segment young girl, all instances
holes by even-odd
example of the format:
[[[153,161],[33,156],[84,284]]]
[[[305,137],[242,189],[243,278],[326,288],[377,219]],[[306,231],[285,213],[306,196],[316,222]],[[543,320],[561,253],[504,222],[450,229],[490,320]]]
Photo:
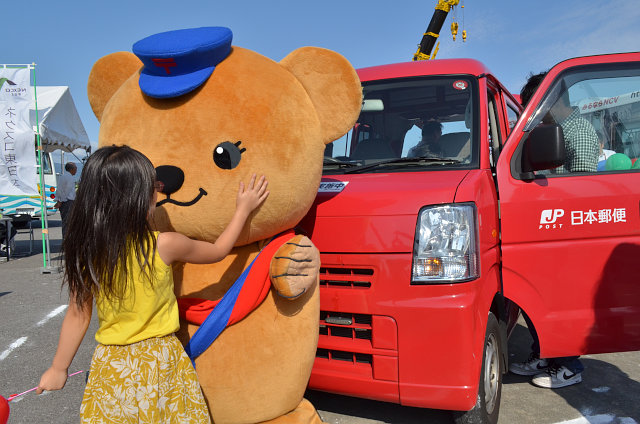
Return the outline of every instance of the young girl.
[[[95,350],[80,412],[82,422],[209,423],[209,415],[195,372],[182,346],[173,333],[179,329],[178,307],[174,293],[171,264],[177,261],[203,264],[216,262],[224,258],[233,247],[248,217],[268,196],[267,183],[263,176],[256,182],[255,174],[246,189],[241,181],[237,196],[236,210],[228,226],[214,243],[192,240],[178,233],[152,231],[149,223],[162,183],[156,181],[154,167],[143,154],[126,146],[99,148],[86,162],[63,244],[65,259],[64,282],[69,285],[70,300],[62,326],[57,350],[50,368],[42,375],[37,392],[60,389],[65,385],[69,366],[89,326],[94,297],[99,321],[99,328],[95,337],[99,344]]]

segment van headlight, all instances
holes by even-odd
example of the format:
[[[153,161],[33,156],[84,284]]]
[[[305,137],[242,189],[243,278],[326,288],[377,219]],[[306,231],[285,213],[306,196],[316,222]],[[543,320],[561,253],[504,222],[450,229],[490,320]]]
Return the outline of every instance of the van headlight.
[[[478,240],[477,231],[477,212],[474,204],[455,204],[424,207],[419,214],[414,242],[412,277],[412,284],[447,283],[473,280],[479,276]]]

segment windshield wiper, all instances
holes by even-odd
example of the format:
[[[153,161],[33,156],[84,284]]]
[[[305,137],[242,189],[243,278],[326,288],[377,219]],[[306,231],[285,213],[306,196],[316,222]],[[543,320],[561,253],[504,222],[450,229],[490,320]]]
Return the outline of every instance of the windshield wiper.
[[[351,167],[360,166],[356,163],[348,162],[333,158],[328,157],[324,157],[323,162],[323,166]]]
[[[460,160],[454,159],[448,159],[428,157],[405,157],[403,158],[397,158],[378,162],[367,165],[360,166],[356,168],[343,171],[346,173],[357,173],[378,167],[388,165],[408,163],[433,162],[448,164],[456,164],[460,163]]]

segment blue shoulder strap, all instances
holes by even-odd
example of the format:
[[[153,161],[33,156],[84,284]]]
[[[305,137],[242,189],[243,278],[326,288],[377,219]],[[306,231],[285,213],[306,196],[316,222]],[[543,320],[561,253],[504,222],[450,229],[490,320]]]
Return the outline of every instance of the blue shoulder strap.
[[[200,326],[193,335],[185,347],[185,350],[195,369],[195,359],[205,351],[215,340],[227,325],[237,299],[249,272],[259,255],[259,253],[251,263],[243,272]]]

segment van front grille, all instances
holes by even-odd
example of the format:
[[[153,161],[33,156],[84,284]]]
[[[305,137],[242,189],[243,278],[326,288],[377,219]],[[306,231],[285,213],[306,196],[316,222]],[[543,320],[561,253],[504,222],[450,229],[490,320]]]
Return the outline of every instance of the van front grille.
[[[363,268],[349,268],[327,267],[320,267],[320,285],[326,287],[365,289],[370,288],[372,284],[371,282],[374,274],[373,269]]]
[[[365,314],[356,314],[321,311],[320,316],[320,326],[319,331],[320,335],[344,338],[368,340],[371,341],[372,337],[372,320],[371,315]]]
[[[318,348],[316,353],[316,357],[331,360],[354,363],[359,363],[371,365],[372,363],[372,355],[368,354],[349,352],[319,348]]]

